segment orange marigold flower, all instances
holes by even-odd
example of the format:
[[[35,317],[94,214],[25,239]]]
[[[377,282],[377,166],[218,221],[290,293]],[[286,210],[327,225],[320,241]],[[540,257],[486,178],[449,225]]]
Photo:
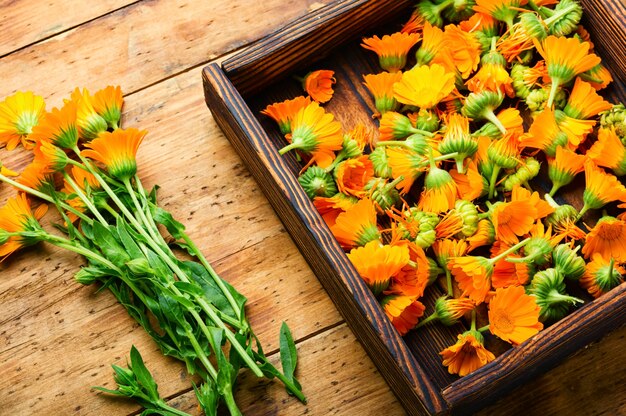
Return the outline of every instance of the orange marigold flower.
[[[537,304],[534,297],[526,294],[523,286],[512,286],[510,287],[497,289],[495,294],[490,301],[488,314],[489,320],[489,328],[491,333],[508,342],[514,345],[518,345],[536,334],[543,328],[543,324],[539,320],[540,307]]]
[[[492,244],[495,240],[495,230],[490,220],[486,219],[483,219],[478,222],[477,229],[474,235],[467,238],[466,241],[468,244],[468,253],[479,247],[486,246]]]
[[[306,107],[311,103],[311,99],[308,97],[299,96],[291,100],[286,100],[282,102],[269,105],[260,113],[267,115],[278,124],[281,134],[286,135],[291,133],[291,124],[294,117],[301,109]]]
[[[524,262],[520,263],[513,263],[503,259],[497,262],[494,266],[494,271],[492,277],[492,285],[494,289],[512,286],[518,286],[527,284],[530,280],[531,276],[530,277],[531,268],[529,264]],[[507,245],[495,243],[494,247],[498,244],[502,250]],[[515,259],[521,256],[514,254],[509,257]]]
[[[414,10],[410,18],[404,25],[401,30],[401,33],[420,33],[422,30],[426,21],[418,10]]]
[[[85,156],[103,163],[106,167],[110,175],[121,180],[127,180],[136,174],[137,170],[136,153],[147,132],[146,130],[141,131],[134,128],[124,129],[117,129],[111,133],[107,132],[100,133],[96,139],[86,145],[89,148],[81,153]]]
[[[33,127],[39,123],[45,112],[45,103],[42,97],[35,95],[31,91],[24,92],[18,91],[17,93],[4,99],[0,104],[0,145],[5,145],[8,150],[14,150],[21,141],[25,148],[32,149],[33,143],[28,138],[32,131]]]
[[[77,87],[71,95],[71,101],[76,105],[77,111],[76,115],[77,119],[76,122],[79,129],[79,136],[84,139],[89,140],[96,138],[101,133],[106,132],[108,126],[106,120],[94,109],[94,98],[87,89],[83,89],[82,93]],[[65,100],[66,105],[69,100]]]
[[[556,154],[554,158],[548,158],[548,174],[553,185],[549,194],[552,196],[563,186],[567,185],[572,182],[576,175],[584,170],[584,164],[587,158],[586,156],[578,154],[566,148],[558,146],[556,150]]]
[[[123,105],[123,96],[120,86],[107,86],[107,87],[96,92],[93,97],[93,106],[96,112],[104,118],[110,128],[117,129],[121,118],[121,112]]]
[[[600,254],[603,258],[608,259],[613,258],[620,262],[626,261],[626,221],[620,220],[610,216],[606,216],[601,218],[588,234],[584,245],[582,249],[582,253],[586,258],[590,258],[596,253]]]
[[[424,182],[424,188],[419,199],[418,208],[424,211],[429,212],[439,213],[451,210],[454,207],[458,194],[457,186],[450,174],[446,170],[438,168],[432,160],[431,165]]]
[[[465,240],[445,239],[441,239],[435,241],[431,246],[438,264],[442,267],[446,274],[449,274],[448,263],[449,259],[464,256],[468,253],[468,245]]]
[[[409,296],[419,297],[423,296],[425,288],[430,282],[431,268],[430,263],[423,250],[412,241],[397,238],[390,243],[391,246],[402,245],[408,247],[411,262],[407,263],[400,271],[392,276],[391,283],[386,293],[397,294]]]
[[[506,70],[504,66],[497,63],[484,63],[479,70],[466,84],[469,90],[473,92],[480,92],[486,90],[496,92],[500,92],[512,98],[516,95],[512,85],[513,81],[509,74]]]
[[[293,119],[291,124],[292,132],[291,143],[278,151],[281,155],[293,149],[297,149],[312,156],[310,164],[315,162],[322,168],[326,168],[331,164],[335,156],[334,151],[341,149],[343,144],[343,137],[341,124],[334,120],[334,116],[328,113],[315,102],[314,102],[300,109]]]
[[[477,32],[490,32],[496,29],[498,22],[494,19],[488,14],[481,13],[475,12],[470,18],[459,23],[459,27],[463,30],[470,33]]]
[[[600,128],[598,131],[598,139],[587,152],[586,156],[595,162],[599,166],[605,167],[611,169],[618,176],[626,175],[626,149],[624,145],[613,129]]]
[[[381,301],[381,305],[386,314],[400,335],[402,336],[415,327],[419,319],[424,313],[425,307],[421,302],[417,301],[415,297],[402,295],[391,295],[386,297]]]
[[[347,211],[351,207],[355,205],[358,201],[357,199],[341,193],[338,193],[331,197],[315,197],[313,201],[314,205],[328,226],[331,227],[335,224],[337,216],[343,212]]]
[[[596,55],[589,52],[590,43],[584,42],[580,42],[576,39],[572,38],[558,37],[551,35],[540,43],[535,38],[533,41],[540,55],[545,59],[548,73],[552,81],[552,87],[550,95],[548,99],[547,106],[551,108],[559,86],[567,83],[579,74],[589,70],[600,63],[600,58]]]
[[[573,150],[576,150],[581,143],[585,141],[587,136],[591,133],[596,123],[596,120],[580,120],[568,116],[563,112],[558,109],[555,113],[559,129],[567,135],[568,141],[568,147]]]
[[[406,64],[407,55],[410,50],[420,39],[420,35],[416,33],[404,33],[398,32],[391,35],[386,35],[381,38],[374,36],[370,38],[364,38],[361,46],[366,49],[374,51],[378,55],[380,66],[385,70],[391,72],[396,72],[402,69]]]
[[[345,212],[339,214],[336,218],[335,223],[331,228],[332,233],[344,249],[350,249],[359,246],[363,246],[369,242],[380,240],[380,233],[377,224],[377,219],[375,205],[370,199],[364,198],[354,205],[346,209]]]
[[[403,178],[401,182],[396,185],[396,188],[399,189],[401,194],[406,194],[410,189],[414,182],[423,172],[428,167],[423,156],[409,149],[403,148],[394,148],[390,147],[386,149],[388,166],[390,167],[393,179]]]
[[[463,30],[456,25],[449,25],[445,27],[443,38],[443,49],[435,56],[431,62],[433,64],[438,63],[447,68],[446,61],[443,56],[444,54],[448,56],[450,60],[463,79],[467,79],[478,67],[480,61],[481,51],[481,46],[477,39],[474,35]]]
[[[76,104],[69,100],[61,109],[53,108],[50,113],[46,113],[44,118],[38,125],[34,127],[30,137],[34,141],[39,142],[48,141],[57,146],[66,149],[72,149],[77,145],[78,141],[77,112]]]
[[[394,84],[402,79],[402,72],[383,72],[378,74],[370,74],[364,76],[364,84],[373,96],[375,101],[375,106],[378,113],[383,114],[389,111],[393,111],[397,109],[398,105],[397,101],[394,96],[393,89]]]
[[[68,162],[68,157],[64,150],[49,142],[43,141],[45,142],[38,142],[33,151],[35,155],[35,161],[40,162],[45,165],[48,166],[51,171],[60,171],[64,169]]]
[[[464,175],[460,174],[456,168],[454,168],[449,172],[451,176],[456,184],[460,198],[468,201],[472,201],[484,195],[487,191],[488,185],[483,177],[480,173],[476,164],[473,160],[468,160]]]
[[[580,281],[581,286],[585,289],[595,298],[596,298],[606,293],[623,282],[626,271],[621,265],[615,263],[615,259],[611,258],[610,260],[605,259],[600,253],[594,254],[591,262],[587,263],[585,272]]]
[[[522,236],[529,232],[533,225],[537,216],[537,209],[529,200],[512,201],[507,203],[503,202],[496,205],[492,212],[491,219],[493,225],[496,233],[496,238],[503,241],[508,244],[515,244],[518,240],[517,236]]]
[[[359,157],[347,160],[339,164],[336,169],[336,178],[338,190],[343,193],[361,198],[367,194],[365,187],[370,180],[374,177],[374,171],[372,162],[367,155],[364,155]]]
[[[510,28],[513,24],[513,20],[518,13],[517,9],[521,6],[526,4],[527,0],[476,0],[476,4],[473,8],[474,12],[483,13],[489,15],[495,19],[506,22]]]
[[[579,76],[576,80],[573,88],[568,99],[567,104],[563,111],[570,117],[582,120],[591,118],[606,110],[612,108],[612,104],[604,100],[596,91],[592,85],[584,81]]]
[[[522,186],[517,186],[513,187],[511,197],[511,201],[529,201],[533,205],[536,210],[535,220],[543,218],[549,215],[555,211],[555,208],[545,200],[541,198],[541,197],[537,191],[532,192]]]
[[[447,72],[441,65],[435,64],[431,66],[417,66],[410,70],[403,73],[401,81],[394,84],[394,94],[396,99],[402,103],[419,107],[423,109],[429,109],[436,105],[453,91],[454,87],[454,73]]]
[[[0,246],[0,262],[4,261],[10,254],[22,248],[35,244],[41,240],[33,234],[42,231],[39,221],[47,211],[48,206],[45,204],[40,205],[34,212],[31,209],[30,204],[25,194],[21,193],[15,197],[9,199],[4,207],[0,208],[0,237],[2,232],[11,233],[22,233],[29,232],[33,235],[17,235],[3,236]]]
[[[462,257],[453,257],[448,260],[447,268],[454,277],[463,293],[478,304],[484,302],[488,292],[491,288],[491,281],[495,263],[485,257],[477,256],[466,256]]]
[[[443,30],[436,26],[431,25],[429,22],[425,22],[423,29],[423,38],[422,43],[419,49],[416,53],[417,63],[418,66],[427,65],[432,61],[435,56],[437,56],[444,46],[444,34]]]
[[[583,200],[584,204],[578,216],[581,217],[590,209],[599,209],[603,207],[608,203],[618,200],[622,201],[626,200],[626,188],[614,175],[605,173],[602,169],[598,168],[592,160],[588,159],[585,163],[585,170],[586,186],[583,195]]]
[[[350,251],[347,256],[353,264],[358,272],[376,296],[388,287],[391,277],[398,273],[409,261],[409,249],[405,246],[397,246],[383,245],[378,241],[371,241],[362,247],[356,248]]]
[[[580,73],[580,77],[591,84],[591,86],[597,90],[601,90],[607,87],[613,80],[612,76],[606,67],[601,64],[598,64],[589,70],[581,74]]]
[[[40,191],[45,191],[53,182],[52,176],[53,172],[52,168],[48,165],[46,161],[41,159],[36,159],[31,163],[21,172],[17,181],[19,183],[30,188]]]
[[[561,131],[557,123],[554,111],[547,107],[536,117],[529,130],[528,134],[520,136],[520,142],[522,146],[527,147],[540,149],[546,153],[549,157],[555,157],[557,148],[568,145],[568,137],[566,133]]]
[[[457,343],[447,348],[440,352],[443,358],[443,365],[447,367],[450,374],[457,374],[460,376],[464,376],[472,372],[490,362],[496,359],[494,355],[484,347],[484,340],[482,335],[477,331],[466,331],[465,333],[458,335],[458,339]]]
[[[328,70],[317,70],[306,75],[303,82],[303,88],[314,101],[321,103],[326,103],[332,98],[334,91],[332,87],[336,81],[334,77],[334,71]]]

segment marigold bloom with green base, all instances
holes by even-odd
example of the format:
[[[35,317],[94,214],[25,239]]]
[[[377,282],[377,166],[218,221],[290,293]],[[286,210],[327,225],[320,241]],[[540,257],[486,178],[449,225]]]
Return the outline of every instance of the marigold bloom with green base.
[[[586,258],[590,258],[595,254],[600,254],[606,259],[612,258],[619,262],[626,262],[626,221],[621,220],[610,216],[604,216],[598,220],[597,224],[589,231],[584,245],[581,252]]]
[[[365,155],[357,158],[349,159],[339,164],[336,168],[335,173],[338,191],[343,193],[361,198],[367,194],[365,187],[374,176],[373,162]]]
[[[374,98],[375,102],[375,107],[379,114],[383,114],[389,111],[393,111],[397,109],[398,103],[394,96],[393,89],[394,84],[402,79],[402,72],[383,72],[378,74],[370,74],[364,76],[364,84]]]
[[[542,150],[548,157],[555,157],[557,148],[566,146],[568,143],[568,135],[560,130],[555,117],[555,113],[549,108],[545,108],[534,120],[527,134],[520,136],[520,144],[525,147],[536,148]]]
[[[83,151],[82,155],[102,163],[105,165],[110,175],[117,179],[124,180],[129,179],[135,175],[137,171],[136,153],[147,132],[138,130],[134,128],[125,129],[118,129],[111,133],[107,132],[100,133],[97,138],[86,145],[88,149]]]
[[[466,241],[468,244],[468,252],[472,251],[479,247],[486,246],[492,244],[495,240],[496,236],[494,227],[492,223],[489,219],[481,219],[477,225],[477,231],[471,236],[466,239]]]
[[[439,53],[432,59],[431,64],[438,64],[447,67],[450,62],[454,67],[449,69],[450,72],[457,70],[463,79],[467,79],[478,67],[480,60],[481,48],[480,44],[474,35],[464,31],[456,25],[449,25],[445,27],[443,38],[443,47]]]
[[[120,86],[108,86],[96,92],[93,97],[93,107],[98,114],[103,117],[109,127],[113,129],[118,129],[121,117],[123,104],[123,95]]]
[[[53,179],[52,175],[54,171],[45,159],[38,158],[34,160],[21,172],[17,180],[20,184],[36,190],[45,192],[53,183]]]
[[[413,105],[423,109],[430,109],[436,105],[454,90],[454,73],[448,72],[442,65],[434,64],[431,66],[419,66],[403,73],[401,81],[394,84],[394,95],[397,100],[404,104]]]
[[[595,298],[601,296],[622,283],[626,274],[626,269],[619,264],[613,259],[606,259],[601,254],[597,253],[593,255],[592,261],[587,264],[586,270],[580,281],[581,286],[585,289]]]
[[[406,265],[397,273],[392,276],[391,282],[384,294],[395,294],[411,296],[418,298],[423,296],[425,288],[431,281],[431,268],[430,263],[423,250],[413,242],[399,238],[399,234],[395,234],[390,243],[391,246],[399,246],[403,245],[408,248],[411,262]]]
[[[18,194],[17,196],[9,199],[4,207],[0,208],[0,232],[3,231],[7,233],[32,233],[29,235],[10,235],[0,246],[0,262],[4,261],[8,256],[21,248],[36,244],[42,239],[36,236],[36,233],[42,231],[39,221],[47,211],[48,206],[45,204],[40,205],[34,212],[31,209],[30,204],[25,194]]]
[[[315,207],[322,217],[330,229],[335,223],[338,215],[346,211],[357,203],[359,199],[340,193],[338,193],[331,197],[316,197],[313,201]]]
[[[461,174],[456,168],[451,170],[449,172],[456,184],[459,196],[463,200],[472,201],[486,194],[488,190],[488,184],[485,178],[480,173],[474,161],[470,160],[465,168],[465,173]]]
[[[604,111],[609,110],[612,106],[612,104],[606,101],[599,95],[591,84],[584,82],[581,78],[577,78],[573,88],[568,99],[567,104],[563,110],[566,115],[573,118],[584,120],[595,116]]]
[[[453,208],[458,195],[456,184],[450,175],[446,170],[439,168],[432,164],[426,175],[424,183],[424,188],[420,196],[418,208],[428,212],[439,213],[447,211]]]
[[[540,321],[553,321],[561,319],[568,313],[572,306],[583,302],[582,300],[569,295],[566,291],[564,276],[555,268],[549,268],[538,272],[533,277],[531,284],[527,287],[527,292],[535,298],[537,305],[541,308],[540,313]]]
[[[587,152],[586,156],[595,162],[599,166],[605,167],[610,169],[618,176],[626,175],[626,148],[615,132],[613,128],[609,129],[601,128],[598,131],[598,139]]]
[[[310,166],[305,172],[298,177],[298,181],[309,197],[312,199],[319,196],[324,197],[331,197],[338,192],[337,185],[332,175],[324,169],[323,169],[318,166]]]
[[[491,220],[496,233],[496,238],[509,244],[513,244],[517,242],[519,236],[522,236],[529,232],[533,226],[537,215],[537,210],[529,200],[521,200],[519,201],[512,201],[507,203],[503,202],[496,205],[491,215]]]
[[[444,45],[443,41],[444,39],[443,34],[445,33],[439,27],[431,25],[429,22],[425,22],[423,29],[423,38],[422,43],[419,49],[416,53],[417,65],[419,66],[424,65],[428,65],[433,59],[440,52]]]
[[[382,299],[381,304],[385,313],[401,336],[403,336],[416,326],[420,317],[422,317],[426,307],[413,296],[399,295],[390,295]]]
[[[443,365],[447,367],[450,374],[457,374],[461,376],[467,375],[490,362],[495,360],[495,355],[489,351],[484,346],[484,339],[480,332],[471,330],[459,335],[457,343],[447,348],[440,352],[443,358]]]
[[[307,154],[311,154],[311,163],[317,163],[319,167],[326,168],[331,164],[335,156],[334,151],[341,150],[343,143],[343,137],[341,124],[334,120],[334,116],[328,113],[315,102],[314,102],[300,109],[293,119],[291,125],[292,130],[291,137],[291,144],[280,149],[279,153],[283,154],[291,150],[297,149]]]
[[[31,133],[33,128],[39,123],[45,112],[45,103],[42,97],[36,95],[29,91],[25,92],[19,91],[13,95],[5,98],[0,104],[0,145],[5,145],[8,150],[14,150],[21,141],[23,146],[30,149],[33,145],[32,140],[27,138]]]
[[[575,176],[584,170],[584,165],[587,158],[586,156],[578,154],[566,148],[560,146],[556,148],[555,158],[548,158],[548,175],[553,185],[549,194],[553,196],[562,186],[566,186],[574,180]]]
[[[285,135],[291,133],[291,123],[294,117],[301,109],[307,107],[311,102],[311,98],[300,96],[293,99],[268,105],[261,113],[270,117],[277,123],[282,134]]]
[[[543,324],[539,320],[540,307],[536,303],[535,298],[526,294],[524,288],[520,286],[512,286],[510,287],[497,289],[495,295],[490,299],[488,315],[490,332],[505,341],[509,342],[514,345],[518,345],[539,332],[543,328]]]
[[[439,152],[443,154],[454,153],[458,153],[454,158],[456,162],[456,171],[462,174],[465,172],[464,163],[465,159],[474,155],[478,149],[478,141],[470,135],[469,120],[465,117],[459,114],[453,114],[447,117],[444,135],[438,146]]]
[[[506,22],[509,27],[513,26],[513,21],[517,14],[519,13],[517,9],[521,6],[526,4],[527,0],[476,0],[476,4],[473,8],[475,12],[483,13],[489,15],[495,19]]]
[[[326,103],[332,98],[334,91],[332,87],[336,81],[334,77],[334,71],[328,70],[319,70],[308,73],[304,78],[303,85],[304,89],[314,101],[321,103]]]
[[[64,149],[72,149],[78,144],[77,110],[76,105],[73,101],[67,101],[61,109],[53,108],[50,112],[46,113],[43,119],[38,125],[34,127],[31,136],[32,140],[38,142],[48,141],[57,146]]]
[[[613,201],[626,199],[626,189],[622,183],[612,174],[605,173],[602,169],[598,168],[592,160],[585,161],[585,175],[586,183],[585,190],[583,194],[583,200],[584,204],[578,216],[581,217],[590,209],[599,209],[603,207],[608,203]]]
[[[403,148],[386,148],[387,162],[394,180],[402,177],[402,181],[396,185],[401,194],[406,194],[410,189],[414,182],[427,168],[427,160],[424,156],[409,149]]]
[[[378,241],[371,241],[362,247],[356,248],[350,251],[347,256],[355,267],[358,272],[375,295],[379,294],[387,288],[392,277],[402,269],[410,260],[408,247],[404,246],[397,246],[383,245]]]
[[[363,246],[369,242],[376,240],[380,240],[381,236],[377,224],[377,218],[375,206],[370,199],[364,198],[359,201],[354,205],[346,209],[345,212],[339,214],[336,218],[335,223],[331,228],[332,233],[344,249],[350,249],[359,246]]]
[[[71,101],[75,103],[77,111],[76,115],[77,117],[76,123],[79,129],[79,136],[87,141],[95,138],[101,133],[106,132],[108,127],[107,122],[94,108],[94,98],[86,88],[81,92],[77,87],[71,95]],[[66,104],[69,101],[65,100]]]
[[[554,268],[568,280],[577,281],[584,274],[586,266],[585,260],[576,253],[580,247],[579,245],[574,249],[571,248],[569,244],[559,244],[553,251],[552,255]]]
[[[374,36],[370,38],[364,38],[361,46],[369,50],[373,51],[378,55],[380,67],[389,72],[396,72],[402,69],[406,64],[407,55],[410,50],[420,39],[420,35],[416,33],[404,33],[398,32],[390,35],[385,35],[381,38]]]

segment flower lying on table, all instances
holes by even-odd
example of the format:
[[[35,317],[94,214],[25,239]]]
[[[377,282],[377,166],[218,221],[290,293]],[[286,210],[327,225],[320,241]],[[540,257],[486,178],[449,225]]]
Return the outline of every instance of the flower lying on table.
[[[481,0],[470,2],[421,0],[400,33],[363,39],[362,47],[375,52],[383,72],[364,75],[364,84],[374,98],[374,118],[379,119],[378,134],[360,134],[358,141],[353,131],[368,132],[366,125],[359,125],[351,132],[345,133],[332,115],[305,96],[268,106],[264,113],[274,117],[289,142],[279,153],[296,150],[307,162],[298,180],[400,334],[436,322],[450,327],[466,317],[471,328],[458,335],[458,342],[440,352],[450,373],[466,375],[496,358],[485,346],[485,336],[495,336],[515,347],[584,302],[573,294],[576,281],[595,298],[623,282],[626,258],[626,212],[617,210],[613,217],[605,213],[595,226],[579,221],[590,210],[626,208],[626,189],[618,177],[626,174],[626,112],[622,104],[613,105],[596,93],[613,81],[579,23],[583,10],[575,0],[540,2]],[[585,185],[580,212],[570,205],[560,205],[551,197],[585,171]],[[439,277],[446,294],[437,300],[430,314],[421,301],[425,289]],[[542,181],[535,181],[542,163],[547,166],[552,189],[546,194]],[[292,108],[276,118],[274,108]],[[477,316],[489,324],[477,329]],[[528,113],[529,121],[527,129],[521,114]],[[293,131],[283,129],[290,119]],[[303,103],[297,109],[290,102]]]
[[[32,162],[19,174],[2,166],[0,180],[18,191],[0,210],[0,262],[19,249],[44,241],[84,256],[88,263],[74,276],[79,283],[90,284],[98,281],[111,292],[160,347],[163,353],[185,362],[188,372],[199,376],[204,383],[194,390],[206,415],[214,415],[220,402],[224,403],[232,416],[241,414],[234,400],[233,389],[240,368],[249,368],[257,377],[279,378],[293,395],[304,402],[305,398],[295,377],[296,359],[295,345],[288,328],[284,323],[279,336],[284,374],[269,362],[251,328],[245,313],[246,298],[219,277],[186,232],[184,226],[157,204],[156,187],[150,191],[145,190],[137,173],[136,153],[147,132],[133,128],[121,128],[122,91],[119,87],[108,87],[92,95],[86,90],[76,89],[62,107],[46,112],[43,99],[31,93],[17,93],[0,103],[0,140],[10,150],[21,144],[34,155]],[[170,407],[159,397],[154,380],[144,366],[138,351],[133,348],[129,370],[114,366],[118,389],[109,392],[134,398],[149,411],[161,414],[186,414]],[[39,222],[50,204],[56,208],[63,221],[55,227],[64,235],[46,231]],[[176,256],[174,249],[186,252],[193,260],[183,260]],[[162,236],[159,225],[168,231],[168,236]],[[276,110],[277,117],[282,117],[283,110]]]

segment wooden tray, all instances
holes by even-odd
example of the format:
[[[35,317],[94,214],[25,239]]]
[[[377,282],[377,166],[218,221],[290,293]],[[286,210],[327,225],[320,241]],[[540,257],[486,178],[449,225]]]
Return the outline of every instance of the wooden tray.
[[[626,322],[626,283],[581,308],[524,343],[501,354],[496,360],[471,374],[459,379],[448,374],[438,353],[456,340],[462,325],[452,328],[433,326],[410,332],[404,339],[398,335],[371,293],[352,265],[297,181],[297,174],[301,167],[290,153],[282,158],[276,151],[286,143],[272,122],[259,113],[266,105],[302,94],[290,76],[295,73],[301,75],[316,62],[324,58],[315,68],[335,69],[338,81],[335,96],[326,107],[348,128],[358,122],[372,123],[373,102],[362,85],[362,74],[379,72],[372,55],[362,50],[354,40],[364,35],[390,33],[398,28],[399,21],[407,20],[414,2],[399,0],[345,0],[325,7],[290,24],[219,65],[212,64],[203,69],[205,99],[217,122],[252,173],[304,256],[345,319],[409,414],[414,415],[469,414],[493,402],[503,394],[553,367],[567,356]],[[596,50],[616,79],[609,93],[611,101],[625,101],[626,62],[623,53],[626,43],[625,12],[620,0],[581,0],[586,16],[585,26],[591,33]],[[440,294],[435,288],[430,288],[426,300],[428,308]],[[373,30],[389,24],[391,29]]]

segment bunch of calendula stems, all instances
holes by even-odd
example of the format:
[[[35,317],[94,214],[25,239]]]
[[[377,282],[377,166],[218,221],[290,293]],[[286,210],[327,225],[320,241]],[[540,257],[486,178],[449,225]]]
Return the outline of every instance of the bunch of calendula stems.
[[[296,349],[289,330],[284,323],[280,334],[282,373],[269,362],[250,327],[245,311],[246,298],[230,285],[219,277],[180,223],[157,204],[156,187],[149,192],[145,190],[137,173],[136,152],[146,133],[133,128],[119,128],[123,100],[120,88],[108,87],[92,95],[86,90],[76,90],[63,106],[47,112],[42,98],[30,93],[19,92],[0,103],[0,116],[6,119],[0,128],[0,141],[10,150],[20,145],[34,153],[34,160],[19,175],[3,166],[0,180],[14,187],[19,193],[0,209],[0,256],[3,260],[16,250],[43,241],[82,255],[88,261],[75,276],[77,281],[87,285],[97,282],[108,289],[154,340],[164,354],[184,361],[189,373],[198,375],[204,384],[193,387],[201,406],[207,415],[216,414],[219,403],[224,403],[232,415],[241,414],[233,398],[233,389],[239,370],[245,367],[259,377],[280,378],[289,392],[304,402],[305,398],[294,375],[296,363]],[[180,415],[185,413],[170,407],[160,398],[153,380],[137,350],[133,348],[128,370],[114,366],[117,389],[104,391],[136,399],[149,414]],[[63,221],[55,227],[63,234],[46,231],[38,221],[50,204],[56,207]],[[193,260],[182,260],[174,251],[188,252]],[[33,212],[32,203],[43,203]],[[160,228],[167,230],[168,236],[161,235]]]

